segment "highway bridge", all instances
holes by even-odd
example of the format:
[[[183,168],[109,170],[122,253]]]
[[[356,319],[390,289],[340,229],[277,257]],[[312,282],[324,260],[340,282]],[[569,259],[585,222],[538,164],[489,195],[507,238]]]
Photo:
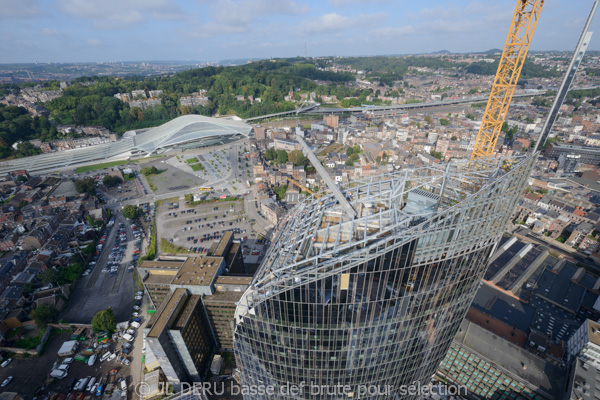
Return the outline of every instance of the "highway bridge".
[[[358,113],[388,111],[397,111],[438,107],[485,102],[487,102],[489,96],[482,96],[465,99],[449,100],[430,102],[416,103],[397,105],[371,106],[348,108],[318,108],[320,104],[316,104],[290,111],[276,113],[249,118],[243,121],[246,122],[280,116],[306,114],[323,114]],[[513,94],[513,98],[530,97],[546,94],[547,90],[537,90],[526,93]]]
[[[394,105],[372,106],[368,106],[349,108],[320,108],[318,103],[291,111],[276,113],[250,118],[243,120],[246,122],[280,116],[284,116],[304,114],[339,114],[348,113],[353,114],[375,112],[386,112],[431,108],[458,105],[479,103],[488,101],[489,95],[475,97],[462,99],[428,102]],[[546,94],[549,91],[557,89],[555,88],[547,88],[540,90],[531,90],[524,93],[515,93],[512,98],[517,98],[532,97]],[[593,87],[575,88],[569,90],[584,90],[600,88],[600,86],[591,86]]]
[[[316,108],[320,106],[319,102],[311,105],[297,109],[289,111],[269,114],[256,117],[249,118],[244,120],[244,122],[247,122],[256,120],[269,118],[278,116],[289,115],[297,115],[303,113],[305,113]]]

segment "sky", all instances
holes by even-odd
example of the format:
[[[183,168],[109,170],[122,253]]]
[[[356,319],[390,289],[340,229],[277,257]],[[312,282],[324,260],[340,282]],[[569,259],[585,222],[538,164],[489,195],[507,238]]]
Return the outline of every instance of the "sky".
[[[428,0],[424,1],[394,0],[0,0],[0,63],[191,60],[214,62],[231,59],[305,56],[305,50],[308,56],[358,56],[425,53],[446,50],[453,52],[474,52],[503,47],[517,0]],[[529,50],[573,50],[592,5],[593,0],[546,0]],[[598,32],[588,50],[600,50],[600,10],[590,30]]]

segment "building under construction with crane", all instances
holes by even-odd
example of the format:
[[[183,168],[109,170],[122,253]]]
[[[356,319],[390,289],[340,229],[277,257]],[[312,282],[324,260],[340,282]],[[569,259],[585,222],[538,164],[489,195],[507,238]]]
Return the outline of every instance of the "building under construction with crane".
[[[330,193],[298,205],[278,226],[272,247],[237,307],[234,331],[234,346],[242,385],[273,388],[272,393],[253,392],[244,397],[254,399],[339,399],[344,398],[393,399],[420,398],[420,393],[410,390],[411,385],[427,385],[445,356],[474,297],[511,213],[525,186],[537,154],[502,159],[492,155],[517,82],[542,5],[544,0],[519,0],[471,159],[419,169],[409,174],[401,171],[361,180],[339,187],[332,182],[301,138],[297,141],[330,188]]]

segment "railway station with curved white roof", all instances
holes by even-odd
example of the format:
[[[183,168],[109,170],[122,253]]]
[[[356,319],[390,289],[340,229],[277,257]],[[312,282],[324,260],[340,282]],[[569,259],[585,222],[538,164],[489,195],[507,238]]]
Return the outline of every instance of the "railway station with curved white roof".
[[[0,174],[22,169],[32,172],[52,170],[86,163],[124,159],[134,156],[146,156],[162,153],[170,149],[187,149],[222,144],[248,136],[252,130],[251,126],[243,122],[229,119],[219,119],[196,115],[186,115],[174,119],[160,126],[144,130],[126,132],[119,141],[76,149],[11,160],[0,163]]]

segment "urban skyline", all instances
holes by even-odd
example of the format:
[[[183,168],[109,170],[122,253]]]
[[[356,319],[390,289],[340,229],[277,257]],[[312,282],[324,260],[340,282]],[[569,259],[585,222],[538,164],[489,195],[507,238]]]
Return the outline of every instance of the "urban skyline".
[[[135,0],[94,3],[78,0],[61,0],[51,1],[33,0],[17,3],[5,0],[0,3],[2,26],[0,30],[2,57],[0,63],[57,62],[94,62],[160,60],[195,60],[213,62],[224,59],[312,56],[367,56],[387,54],[417,54],[447,50],[451,52],[474,52],[503,47],[506,31],[505,21],[510,18],[514,5],[512,1],[504,0],[490,5],[475,1],[450,2],[446,0],[428,2],[426,7],[406,2],[399,3],[383,0],[331,0],[322,3],[310,0],[253,0],[249,1],[221,0],[215,2],[164,0],[145,2]],[[547,2],[531,51],[570,50],[592,1],[574,2]],[[593,41],[589,50],[599,50],[600,46]],[[598,23],[593,23],[591,30],[598,30]]]

